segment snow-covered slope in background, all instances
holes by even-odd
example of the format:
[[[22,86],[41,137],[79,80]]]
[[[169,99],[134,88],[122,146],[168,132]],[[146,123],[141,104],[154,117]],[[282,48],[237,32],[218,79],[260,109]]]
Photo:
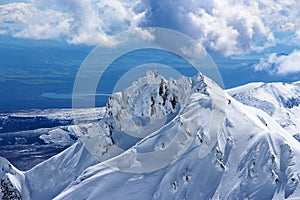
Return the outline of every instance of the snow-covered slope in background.
[[[22,111],[7,113],[0,113],[0,155],[6,158],[18,168],[22,170],[28,170],[37,164],[45,160],[62,151],[73,144],[77,141],[77,135],[73,130],[74,122],[73,117],[82,118],[81,123],[85,124],[101,120],[105,111],[105,108],[97,108],[93,109],[56,109],[38,110]]]
[[[294,83],[251,83],[246,85],[231,89],[227,90],[228,93],[237,100],[247,105],[255,107],[263,110],[269,114],[273,118],[286,130],[300,141],[300,85],[299,81]]]
[[[146,78],[141,79],[123,92],[114,94],[108,103],[105,116],[100,122],[74,126],[73,131],[81,135],[90,150],[100,162],[96,163],[80,141],[61,153],[38,165],[26,173],[18,172],[19,177],[9,179],[24,199],[203,199],[271,199],[300,198],[300,144],[266,113],[258,109],[244,105],[223,92],[215,83],[208,78],[201,75],[191,78],[182,77],[181,79],[167,81],[156,73],[148,73]],[[157,119],[164,119],[161,127],[155,128],[148,126]],[[12,172],[6,169],[5,176],[11,176]],[[161,165],[165,160],[169,160],[168,165]],[[140,127],[145,127],[144,131],[137,131]],[[141,137],[132,137],[131,132]],[[155,152],[155,154],[144,154],[148,152]]]
[[[35,110],[27,110],[15,112],[7,113],[0,113],[0,133],[6,133],[20,131],[31,130],[35,130],[41,128],[50,128],[60,126],[72,125],[74,117],[78,118],[82,118],[82,121],[88,122],[95,121],[102,118],[103,112],[103,108],[91,108],[89,109],[57,109]],[[97,113],[97,115],[94,114]]]

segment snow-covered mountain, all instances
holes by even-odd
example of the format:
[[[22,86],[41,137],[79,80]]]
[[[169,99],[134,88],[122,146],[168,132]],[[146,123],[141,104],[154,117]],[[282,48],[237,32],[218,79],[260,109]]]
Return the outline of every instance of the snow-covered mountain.
[[[247,105],[255,107],[261,109],[267,113],[285,129],[296,138],[300,141],[300,82],[288,83],[264,83],[260,82],[258,83],[251,83],[246,85],[231,89],[227,90],[228,93],[237,100]]]
[[[0,113],[0,155],[6,158],[21,170],[26,170],[30,169],[37,164],[45,160],[62,151],[73,144],[77,141],[77,135],[72,130],[74,123],[74,118],[82,118],[81,122],[82,124],[98,121],[102,118],[105,110],[104,108],[96,108],[94,109],[58,109],[36,110],[22,111],[7,113]]]
[[[183,77],[178,80],[166,80],[155,72],[149,72],[146,77],[139,80],[130,87],[120,93],[113,94],[107,106],[105,115],[101,121],[74,125],[72,130],[81,136],[81,140],[59,154],[49,159],[26,172],[20,172],[2,158],[0,167],[3,167],[0,179],[5,181],[7,187],[1,187],[2,197],[6,194],[21,195],[23,199],[235,199],[295,199],[300,197],[300,145],[295,139],[273,119],[262,110],[244,105],[228,95],[208,78],[200,74],[192,78]]]

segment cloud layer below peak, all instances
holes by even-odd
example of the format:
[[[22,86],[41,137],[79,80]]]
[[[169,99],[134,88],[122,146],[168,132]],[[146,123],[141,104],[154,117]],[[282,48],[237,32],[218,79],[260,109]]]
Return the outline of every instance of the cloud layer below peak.
[[[271,54],[265,59],[261,59],[261,61],[253,68],[257,71],[266,71],[270,73],[270,74],[285,75],[297,73],[300,73],[300,50],[294,50],[293,52],[287,55],[285,54],[274,54],[276,53]]]

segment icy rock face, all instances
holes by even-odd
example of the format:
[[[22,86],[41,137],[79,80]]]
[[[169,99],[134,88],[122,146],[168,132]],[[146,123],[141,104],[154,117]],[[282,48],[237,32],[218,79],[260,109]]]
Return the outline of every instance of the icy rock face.
[[[193,78],[182,77],[178,80],[166,80],[155,72],[149,72],[146,77],[139,80],[130,87],[122,92],[113,95],[109,103],[103,120],[98,123],[79,125],[72,127],[74,132],[79,132],[87,138],[86,143],[98,149],[98,163],[93,162],[93,158],[80,141],[63,152],[42,163],[24,174],[26,182],[21,180],[24,189],[29,187],[29,196],[22,192],[22,199],[154,199],[228,199],[232,200],[241,199],[297,199],[300,195],[300,144],[267,114],[261,110],[244,105],[226,94],[210,79],[200,74]],[[148,125],[154,122],[157,118],[163,122],[159,128],[151,129]],[[142,172],[137,171],[129,172],[123,169],[132,168],[138,170],[141,166],[149,170]],[[153,168],[170,157],[168,164],[157,168]],[[171,145],[177,147],[171,150],[183,149],[179,155],[176,151],[168,151]],[[142,127],[147,127],[144,132],[135,131]],[[154,156],[150,157],[143,153],[154,152]],[[106,163],[117,163],[114,168]],[[121,152],[117,147],[124,148]]]
[[[273,117],[280,125],[296,138],[300,133],[300,85],[299,81],[294,83],[251,83],[246,85],[231,89],[226,91],[237,100],[243,103],[263,110]]]
[[[0,181],[1,188],[0,189],[1,193],[0,197],[2,198],[0,199],[7,199],[20,200],[22,199],[21,196],[20,192],[16,189],[8,178],[4,178],[0,179]]]
[[[4,158],[0,157],[0,198],[2,199],[6,199],[21,200],[21,192],[24,192],[24,197],[26,193],[26,192],[22,190],[21,186],[21,182],[23,178],[22,174],[16,169]]]
[[[211,80],[201,75],[191,78],[182,78],[176,81],[167,81],[154,73],[149,73],[146,78],[141,79],[123,92],[113,95],[107,107],[107,116],[103,119],[108,128],[106,134],[114,140],[114,132],[122,130],[130,131],[132,127],[146,126],[147,120],[177,114],[169,121],[165,121],[162,128],[152,133],[148,132],[145,137],[132,143],[126,152],[147,152],[154,149],[159,152],[164,152],[171,143],[174,133],[183,132],[182,136],[179,140],[178,147],[194,135],[193,141],[182,156],[176,158],[165,167],[146,173],[128,173],[121,170],[115,170],[100,163],[85,170],[78,179],[55,198],[58,199],[86,198],[95,199],[100,196],[104,199],[136,199],[140,198],[149,199],[270,199],[282,199],[299,197],[300,193],[299,185],[300,173],[300,147],[297,141],[269,116],[261,110],[246,106],[234,100],[231,96],[226,96],[225,109],[221,102],[213,101],[213,92],[215,97],[222,96],[217,88]],[[215,125],[216,121],[211,122],[208,118],[216,110],[227,113],[221,127],[213,129],[217,134],[217,140],[206,156],[199,156],[199,151],[211,142],[210,127]],[[142,163],[133,161],[143,161],[143,157],[125,157],[122,164],[128,164],[132,162],[137,165]],[[164,90],[160,93],[160,85],[166,86],[167,92],[165,106],[162,107]],[[161,157],[153,157],[148,163],[147,167],[160,161]],[[174,107],[166,101],[173,100],[173,95],[179,104]],[[136,114],[141,120],[135,121]],[[151,112],[151,107],[155,108],[155,113]],[[121,155],[116,158],[112,157],[110,160],[118,159]],[[185,95],[180,95],[181,91]]]
[[[203,75],[199,74],[193,78],[182,77],[178,80],[174,80],[172,79],[168,81],[156,72],[148,71],[146,76],[133,83],[133,85],[121,92],[112,94],[106,107],[107,108],[105,117],[102,126],[110,128],[107,135],[111,136],[114,141],[114,132],[121,131],[131,135],[136,138],[143,138],[159,129],[176,117],[181,108],[185,106],[191,95],[194,91],[206,93],[206,86]]]
[[[193,93],[201,94],[205,100],[203,106],[203,110],[210,109],[212,103],[209,99],[209,95],[203,75],[199,74],[192,78],[182,77],[177,80],[172,79],[168,81],[156,72],[148,71],[146,77],[140,79],[135,82],[128,88],[121,92],[113,94],[110,98],[106,108],[105,115],[101,121],[90,128],[78,127],[77,132],[85,142],[86,146],[95,158],[101,162],[107,159],[115,156],[130,148],[146,137],[157,132],[161,132],[161,129],[170,129],[175,125],[173,132],[177,132],[177,125],[181,124],[183,132],[188,132],[188,126],[189,120],[184,121],[180,120],[180,113],[190,102]],[[163,141],[158,145],[151,145],[154,152],[157,148],[164,148],[159,146],[164,146],[167,144]],[[198,99],[195,99],[194,106],[198,106]],[[190,111],[193,105],[190,105]]]
[[[293,194],[300,180],[297,177],[298,169],[294,166],[295,164],[293,152],[291,148],[288,144],[283,144],[279,147],[280,155],[275,155],[274,150],[266,140],[262,137],[261,141],[255,143],[251,148],[243,157],[238,167],[238,170],[241,177],[241,183],[232,190],[229,195],[229,199],[249,198],[250,196],[254,199],[272,199],[274,195],[278,192],[282,191],[284,194],[284,198],[288,198],[292,194]],[[279,198],[282,199],[283,195]]]

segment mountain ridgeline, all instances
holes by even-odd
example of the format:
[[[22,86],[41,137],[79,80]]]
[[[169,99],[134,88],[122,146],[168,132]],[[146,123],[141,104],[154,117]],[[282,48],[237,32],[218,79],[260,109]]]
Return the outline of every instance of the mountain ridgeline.
[[[182,77],[177,80],[166,80],[156,72],[148,72],[146,77],[139,79],[128,88],[121,92],[112,95],[100,120],[88,121],[79,116],[74,125],[67,129],[82,138],[65,150],[27,171],[20,171],[4,159],[1,159],[0,167],[2,167],[1,178],[6,184],[1,189],[2,198],[11,191],[25,199],[91,199],[149,199],[228,199],[232,200],[241,199],[291,199],[300,197],[300,143],[280,124],[270,116],[277,109],[264,102],[267,106],[263,110],[242,104],[235,99],[238,95],[233,95],[233,90],[229,92],[234,98],[221,89],[218,85],[206,76],[199,74],[192,78]],[[297,108],[297,97],[293,103],[286,105],[287,110]]]

